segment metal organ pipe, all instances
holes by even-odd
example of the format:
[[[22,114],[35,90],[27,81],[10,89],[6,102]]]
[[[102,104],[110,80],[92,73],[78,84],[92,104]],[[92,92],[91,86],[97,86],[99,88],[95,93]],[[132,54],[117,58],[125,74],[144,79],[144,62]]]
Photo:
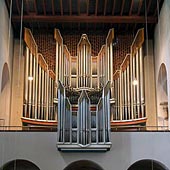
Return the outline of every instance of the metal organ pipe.
[[[144,112],[145,111],[144,108],[145,107],[144,104],[145,101],[144,96],[144,85],[143,70],[143,57],[142,48],[141,46],[139,50],[139,54],[140,68],[140,85],[141,89],[140,87],[141,101],[141,111],[142,117],[145,117]]]
[[[25,96],[24,94],[25,98],[24,111],[24,115],[26,118],[28,110],[27,108],[28,106],[27,107],[28,103],[28,82],[29,84],[28,78],[28,74],[29,68],[28,70],[29,60],[29,49],[30,48],[26,47],[26,64],[25,68],[26,66],[25,71]]]
[[[129,78],[130,74],[130,71],[129,70],[130,66],[128,66],[127,69],[127,109],[128,115],[128,119],[131,119],[132,118],[131,113],[130,99],[130,76]]]
[[[35,59],[36,63],[36,67],[35,71],[36,69],[35,78],[35,110],[34,111],[35,115],[35,119],[37,119],[37,115],[38,111],[37,109],[38,105],[37,107],[38,93],[38,55],[36,55],[36,61]]]
[[[32,109],[31,110],[32,106],[32,80],[29,80],[29,99],[28,103],[29,111],[29,118],[31,118],[31,117],[32,111],[31,113]],[[29,76],[32,77],[32,59],[33,57],[31,52],[30,54],[30,63],[29,61],[30,65],[29,72]]]
[[[87,55],[86,57],[85,47],[85,43],[83,46],[83,53],[84,63],[83,61],[84,68],[83,77],[84,81],[83,82],[83,87],[87,87],[86,82],[87,75],[86,72],[87,74],[86,69],[86,63],[87,65],[86,61]]]
[[[40,116],[41,114],[41,84],[42,86],[41,82],[41,78],[42,74],[41,71],[41,67],[39,64],[38,68],[39,66],[39,70],[38,83],[38,118],[42,117]]]
[[[139,69],[139,65],[140,67],[139,62],[139,57],[138,52],[139,52],[137,49],[136,58],[136,78],[138,82],[136,86],[137,86],[137,104],[136,102],[137,106],[137,116],[139,119],[140,115],[140,77],[139,72],[140,74]]]
[[[136,79],[136,73],[135,75],[136,67],[136,57],[134,54],[133,59],[133,82],[132,80],[133,88],[133,108],[134,118],[136,118],[136,103],[137,105],[136,98],[136,84],[135,86],[134,82]]]
[[[127,72],[125,68],[124,73],[124,115],[125,113],[124,119],[127,119],[127,79],[126,72]]]
[[[35,104],[36,106],[35,99],[35,95],[36,81],[36,75],[35,77],[36,73],[36,59],[34,55],[33,58],[33,80],[32,81],[33,85],[33,89],[32,92],[33,90],[32,101],[32,118],[35,118],[35,111],[34,113],[35,109]]]
[[[42,90],[41,94],[42,92],[41,103],[41,110],[42,108],[41,112],[42,110],[41,115],[41,119],[44,119],[44,115],[45,109],[44,110],[45,102],[44,104],[45,100],[45,94],[44,96],[45,92],[45,72],[43,68],[42,71]]]

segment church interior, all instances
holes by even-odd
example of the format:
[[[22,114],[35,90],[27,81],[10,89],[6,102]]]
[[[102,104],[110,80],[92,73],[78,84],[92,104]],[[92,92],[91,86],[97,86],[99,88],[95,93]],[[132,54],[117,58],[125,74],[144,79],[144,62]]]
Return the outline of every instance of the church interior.
[[[0,3],[0,14],[1,18],[0,29],[0,91],[0,131],[4,132],[4,142],[6,133],[18,132],[29,133],[34,132],[45,133],[56,133],[56,145],[59,153],[72,152],[112,152],[113,148],[115,134],[138,132],[158,133],[169,132],[170,126],[169,107],[170,109],[170,90],[169,86],[170,82],[169,76],[170,70],[169,60],[170,26],[168,20],[170,16],[170,0],[2,0]],[[136,169],[169,169],[156,162],[146,158],[137,162],[125,169],[131,170]],[[65,169],[96,169],[103,170],[97,164],[82,160],[71,164],[63,163],[60,168],[66,164]],[[40,169],[21,159],[16,160],[10,164],[4,164],[5,157],[2,153],[0,168],[5,169],[9,169],[15,166],[17,161],[18,166],[33,169]],[[4,145],[3,140],[0,144],[2,151]],[[108,164],[106,169],[111,170]],[[164,137],[168,139],[168,134]],[[103,161],[103,165],[108,163]]]

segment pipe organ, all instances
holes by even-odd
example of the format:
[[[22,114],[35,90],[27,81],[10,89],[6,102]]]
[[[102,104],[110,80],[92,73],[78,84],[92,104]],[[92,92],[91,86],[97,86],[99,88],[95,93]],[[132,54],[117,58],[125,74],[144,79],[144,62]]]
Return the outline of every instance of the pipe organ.
[[[25,52],[25,74],[24,79],[25,77],[24,92],[24,98],[23,115],[22,119],[23,123],[32,124],[44,125],[45,122],[48,122],[48,125],[55,125],[57,121],[56,111],[55,107],[53,103],[54,97],[54,91],[55,75],[53,71],[48,69],[48,66],[42,54],[38,53],[37,45],[30,31],[30,30],[25,28],[24,32]]]
[[[92,78],[91,65],[92,60],[91,53],[91,45],[86,34],[83,34],[81,38],[79,43],[78,44],[77,54],[78,56],[78,72],[77,70],[78,74],[78,78],[77,87],[79,88],[90,87],[88,88],[92,87],[91,78]]]
[[[103,46],[98,56],[91,56],[91,45],[86,34],[82,35],[79,42],[77,46],[77,56],[71,56],[64,44],[64,53],[59,57],[61,57],[56,64],[58,65],[59,61],[64,61],[63,66],[61,64],[61,69],[58,70],[58,74],[65,76],[64,79],[61,77],[57,79],[58,83],[58,139],[57,148],[62,151],[69,150],[99,150],[104,151],[109,150],[111,146],[110,139],[110,89],[111,85],[110,81],[112,80],[111,76],[112,72],[107,68],[111,68],[113,66],[112,53],[112,43],[114,36],[114,31],[115,30],[111,29],[108,34],[106,41],[106,45]],[[62,40],[62,39],[58,30],[55,30],[55,34],[56,44]],[[58,45],[56,45],[56,54],[58,54]],[[64,74],[59,72],[61,72],[64,71]],[[108,51],[107,53],[106,48]]]
[[[131,46],[131,53],[126,55],[126,56],[123,62],[120,67],[120,70],[118,70],[114,73],[113,78],[114,91],[113,94],[115,101],[112,105],[111,103],[112,111],[112,120],[113,122],[129,120],[129,121],[137,119],[145,119],[146,115],[145,111],[144,90],[144,83],[143,62],[143,51],[142,46],[144,42],[144,30],[140,29],[137,33],[133,42]]]
[[[55,29],[54,36],[56,42],[55,73],[51,70],[49,68],[42,54],[38,53],[38,47],[29,29],[25,29],[24,35],[25,49],[25,73],[23,118],[22,119],[23,123],[32,124],[31,121],[38,125],[58,125],[58,139],[57,146],[60,151],[71,150],[100,150],[104,151],[109,150],[111,146],[110,139],[110,124],[123,122],[123,123],[135,120],[146,119],[145,106],[144,89],[143,56],[144,30],[140,28],[130,48],[131,50],[130,54],[127,54],[120,67],[120,69],[113,73],[114,29],[110,29],[105,42],[98,54],[98,56],[91,56],[91,45],[86,34],[82,35],[77,46],[77,56],[72,56],[67,48],[67,46],[63,44],[63,39],[58,29]]]

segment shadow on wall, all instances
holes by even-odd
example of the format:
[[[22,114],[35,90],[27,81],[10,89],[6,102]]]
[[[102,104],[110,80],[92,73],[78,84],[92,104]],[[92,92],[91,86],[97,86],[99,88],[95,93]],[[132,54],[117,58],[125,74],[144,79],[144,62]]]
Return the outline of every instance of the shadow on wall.
[[[159,162],[154,160],[148,159],[143,159],[145,160],[140,160],[131,165],[128,169],[129,170],[169,170],[166,166]]]
[[[3,67],[2,74],[1,84],[0,101],[0,126],[7,125],[9,125],[9,118],[10,114],[9,116],[10,110],[10,81],[9,68],[7,63],[5,63]]]
[[[14,160],[7,163],[0,168],[0,170],[15,170],[13,169],[20,170],[40,170],[40,168],[33,163],[27,160],[17,159],[18,160]]]
[[[1,88],[1,94],[9,82],[10,81],[9,72],[8,66],[6,62],[3,67],[2,75]]]
[[[158,111],[158,125],[161,126],[168,126],[168,95],[167,78],[167,74],[166,67],[164,63],[162,63],[159,70],[158,81],[157,98],[158,104],[157,102],[158,107],[157,105]]]
[[[103,168],[99,166],[99,165],[94,162],[87,160],[78,160],[80,161],[76,161],[71,163],[65,168],[63,169],[66,170],[103,170]]]

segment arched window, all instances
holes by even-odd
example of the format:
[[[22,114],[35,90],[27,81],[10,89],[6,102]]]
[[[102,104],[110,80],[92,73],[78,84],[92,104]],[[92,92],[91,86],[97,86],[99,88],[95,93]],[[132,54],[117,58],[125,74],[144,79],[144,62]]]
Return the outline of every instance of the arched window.
[[[168,170],[168,168],[166,166],[159,162],[154,160],[148,159],[143,159],[145,160],[140,160],[131,165],[128,169],[129,170],[153,170],[151,169],[156,170]]]
[[[37,167],[39,166],[37,166],[33,163],[27,160],[17,159],[18,160],[14,160],[7,163],[5,165],[0,168],[0,170],[2,169],[3,170],[13,170],[15,169],[18,170],[16,169],[21,170],[39,170],[41,169]]]
[[[87,160],[78,160],[80,161],[76,161],[70,164],[65,168],[63,169],[66,170],[103,170],[103,168],[102,168],[97,164],[94,162]]]
[[[9,74],[8,64],[6,62],[3,67],[2,74],[1,88],[1,92],[4,90],[10,79]]]
[[[164,63],[162,63],[159,70],[158,81],[157,96],[158,98],[157,97],[158,104],[157,102],[158,106],[158,122],[159,126],[168,126],[168,95],[167,78],[167,74],[166,67]]]

